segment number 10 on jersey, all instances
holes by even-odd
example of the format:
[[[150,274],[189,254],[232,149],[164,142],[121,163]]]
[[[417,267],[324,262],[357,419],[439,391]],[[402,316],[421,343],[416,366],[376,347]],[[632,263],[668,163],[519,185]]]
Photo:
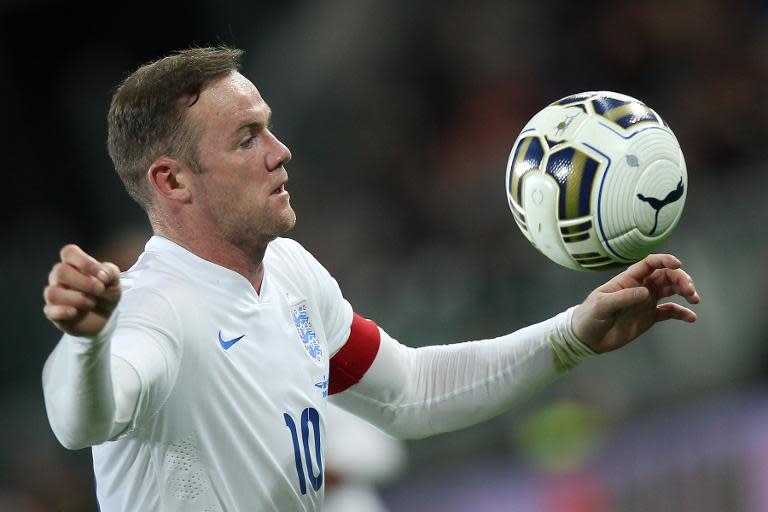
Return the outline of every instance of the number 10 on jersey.
[[[290,431],[292,438],[296,468],[300,486],[301,494],[307,494],[305,471],[306,466],[306,474],[314,491],[318,491],[323,484],[323,471],[320,433],[319,412],[313,408],[305,408],[302,412],[300,421],[301,437],[301,444],[299,440],[299,434],[296,423],[289,413],[284,413],[285,424]],[[312,426],[314,441],[314,457],[315,465],[313,465],[313,457],[310,449],[309,440],[310,425]],[[317,467],[317,474],[314,472]]]

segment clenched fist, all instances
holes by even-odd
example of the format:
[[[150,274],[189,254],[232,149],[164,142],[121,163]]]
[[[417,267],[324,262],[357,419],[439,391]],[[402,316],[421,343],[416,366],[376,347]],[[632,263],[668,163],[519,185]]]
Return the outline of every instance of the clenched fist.
[[[119,301],[121,294],[118,267],[111,263],[102,263],[93,258],[76,245],[70,244],[63,247],[60,252],[61,261],[54,265],[49,275],[49,283],[43,293],[45,301],[44,314],[59,330],[74,336],[95,336],[103,329]]]

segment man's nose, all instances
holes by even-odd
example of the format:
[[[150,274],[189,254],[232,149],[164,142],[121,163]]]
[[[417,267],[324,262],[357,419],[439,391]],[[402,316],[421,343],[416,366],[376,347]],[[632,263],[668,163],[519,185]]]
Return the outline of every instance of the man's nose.
[[[269,149],[266,156],[266,164],[269,171],[272,171],[280,167],[291,160],[292,155],[288,147],[284,144],[272,133],[268,131],[269,143]]]

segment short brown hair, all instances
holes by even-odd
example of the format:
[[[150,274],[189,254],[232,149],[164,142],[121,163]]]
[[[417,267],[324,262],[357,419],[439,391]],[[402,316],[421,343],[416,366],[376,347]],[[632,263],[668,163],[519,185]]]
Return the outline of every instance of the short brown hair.
[[[192,48],[183,50],[142,66],[122,82],[113,96],[108,115],[108,151],[115,167],[128,193],[146,210],[153,204],[153,195],[145,176],[150,165],[160,156],[170,156],[198,170],[197,153],[198,134],[194,127],[185,122],[186,109],[194,105],[203,89],[215,80],[240,69],[242,50],[222,47]]]

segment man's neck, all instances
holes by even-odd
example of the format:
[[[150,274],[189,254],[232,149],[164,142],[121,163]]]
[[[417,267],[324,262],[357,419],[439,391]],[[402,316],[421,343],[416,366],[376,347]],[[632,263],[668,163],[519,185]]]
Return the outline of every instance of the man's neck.
[[[269,240],[258,241],[246,244],[235,244],[221,237],[215,236],[207,236],[185,232],[181,229],[171,229],[167,226],[152,222],[153,232],[170,240],[186,249],[192,253],[206,260],[239,273],[249,281],[257,293],[260,293],[264,275],[263,259]],[[205,232],[205,229],[198,229],[197,233]]]

